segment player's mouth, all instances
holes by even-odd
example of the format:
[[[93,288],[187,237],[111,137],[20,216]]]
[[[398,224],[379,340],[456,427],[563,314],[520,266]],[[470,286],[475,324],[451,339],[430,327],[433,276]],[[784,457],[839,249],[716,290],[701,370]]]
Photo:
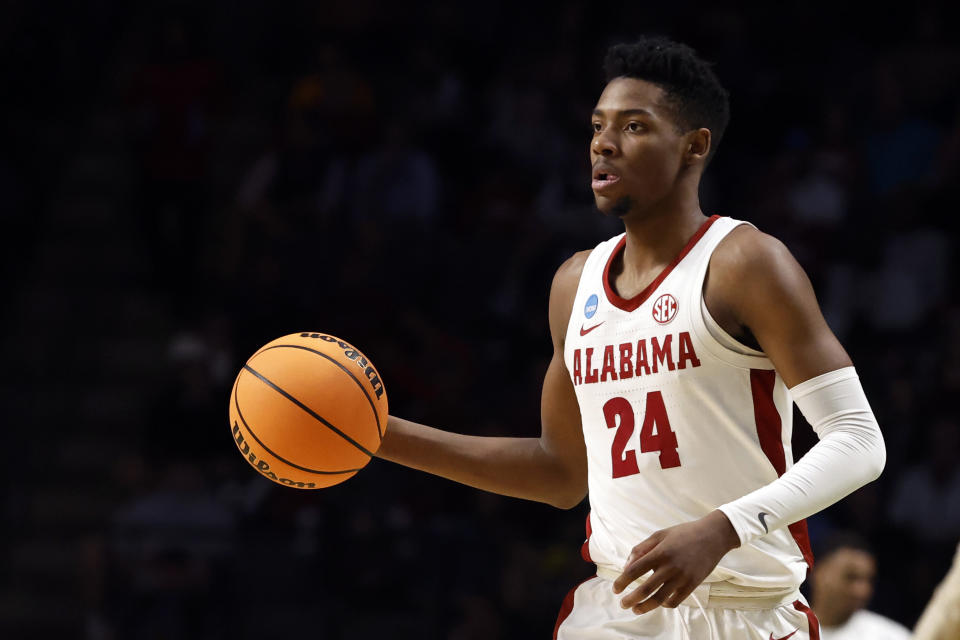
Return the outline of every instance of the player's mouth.
[[[596,192],[602,191],[619,182],[620,176],[605,168],[599,168],[593,170],[592,183],[591,182],[592,189]]]

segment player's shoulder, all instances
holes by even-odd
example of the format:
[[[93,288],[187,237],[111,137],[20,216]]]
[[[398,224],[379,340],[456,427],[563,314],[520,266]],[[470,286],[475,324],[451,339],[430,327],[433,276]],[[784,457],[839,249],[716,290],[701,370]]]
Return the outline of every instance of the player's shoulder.
[[[759,267],[774,266],[785,261],[793,262],[793,256],[785,244],[777,238],[760,230],[749,224],[739,224],[732,229],[718,244],[711,258],[711,267],[719,265],[748,272]]]
[[[560,265],[555,273],[551,287],[551,309],[557,311],[571,308],[577,291],[584,266],[591,252],[589,249],[575,253]]]
[[[728,315],[747,327],[758,319],[758,314],[767,314],[776,309],[796,308],[798,304],[811,310],[816,302],[806,273],[782,241],[747,224],[741,224],[732,229],[717,245],[710,259],[704,290],[708,305],[715,317]]]
[[[558,268],[554,276],[553,283],[553,288],[562,287],[568,287],[572,285],[575,290],[581,276],[585,264],[592,250],[583,250],[575,253],[564,261]]]
[[[556,345],[562,345],[566,325],[569,320],[579,283],[586,261],[592,250],[584,250],[574,254],[564,261],[558,268],[554,276],[550,291],[549,318],[551,329]]]
[[[772,235],[763,232],[748,224],[740,224],[734,228],[718,243],[710,259],[709,268],[711,286],[715,285],[744,292],[754,286],[758,289],[789,290],[807,278],[804,270],[784,243]]]

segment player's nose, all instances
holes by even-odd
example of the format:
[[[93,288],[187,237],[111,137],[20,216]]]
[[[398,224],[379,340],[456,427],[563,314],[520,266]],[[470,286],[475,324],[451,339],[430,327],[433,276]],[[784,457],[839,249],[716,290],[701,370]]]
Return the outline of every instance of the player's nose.
[[[607,132],[602,132],[594,136],[591,145],[591,151],[595,154],[607,157],[613,156],[617,154],[619,150],[613,136]]]

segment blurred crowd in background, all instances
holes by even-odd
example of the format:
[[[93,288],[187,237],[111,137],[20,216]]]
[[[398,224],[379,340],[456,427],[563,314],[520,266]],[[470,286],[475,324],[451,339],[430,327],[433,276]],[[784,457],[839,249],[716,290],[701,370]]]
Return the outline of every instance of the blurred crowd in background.
[[[732,96],[732,122],[701,187],[703,212],[743,218],[783,240],[809,273],[827,318],[855,362],[887,440],[888,462],[882,478],[808,521],[814,545],[834,530],[859,531],[875,546],[879,570],[872,609],[911,626],[945,570],[960,535],[960,292],[955,278],[960,168],[960,48],[951,37],[959,7],[946,2],[899,3],[870,18],[822,0],[737,12],[699,1],[601,6],[579,0],[521,5],[482,2],[408,7],[386,2],[85,2],[56,6],[13,0],[0,23],[4,116],[0,125],[0,208],[4,229],[3,367],[0,390],[6,417],[0,533],[0,628],[18,636],[110,639],[283,637],[480,639],[548,637],[564,594],[592,570],[579,556],[587,503],[569,512],[482,493],[377,460],[343,485],[315,492],[288,490],[263,479],[238,455],[227,424],[228,391],[243,360],[272,338],[308,329],[354,342],[376,363],[386,383],[392,414],[470,434],[533,436],[539,433],[539,391],[551,350],[546,301],[553,272],[565,258],[619,232],[621,225],[595,212],[589,185],[589,114],[603,86],[601,63],[607,45],[656,32],[687,42],[709,59]],[[794,436],[797,457],[816,440],[799,415]]]

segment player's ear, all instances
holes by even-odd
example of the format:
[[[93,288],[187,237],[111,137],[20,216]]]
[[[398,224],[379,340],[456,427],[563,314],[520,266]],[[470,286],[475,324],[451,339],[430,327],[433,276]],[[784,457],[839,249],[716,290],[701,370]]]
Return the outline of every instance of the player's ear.
[[[684,158],[687,164],[695,164],[704,162],[710,150],[711,142],[711,133],[709,129],[703,128],[699,128],[690,131],[685,136],[686,148],[684,154]]]

